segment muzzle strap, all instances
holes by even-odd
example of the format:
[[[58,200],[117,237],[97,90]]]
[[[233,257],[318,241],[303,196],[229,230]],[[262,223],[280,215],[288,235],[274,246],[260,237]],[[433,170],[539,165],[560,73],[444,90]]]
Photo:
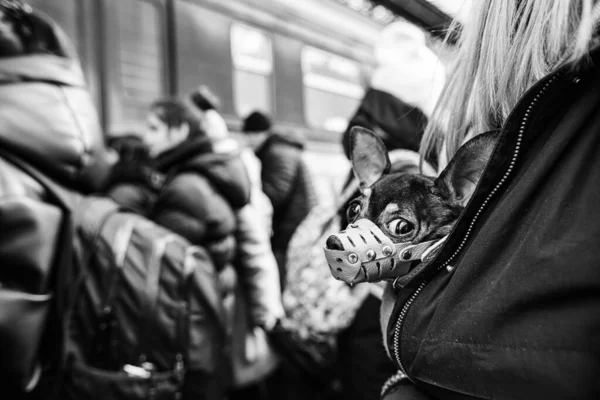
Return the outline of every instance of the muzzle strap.
[[[395,244],[396,252],[400,261],[409,261],[420,260],[423,262],[428,262],[436,255],[437,251],[448,237],[446,236],[438,240],[427,241],[416,244],[403,243]]]

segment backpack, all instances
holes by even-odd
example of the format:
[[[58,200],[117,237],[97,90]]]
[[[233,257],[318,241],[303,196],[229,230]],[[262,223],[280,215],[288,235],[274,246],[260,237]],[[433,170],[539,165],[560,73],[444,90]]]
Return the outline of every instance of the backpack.
[[[26,393],[32,394],[40,388],[44,373],[58,374],[63,366],[64,334],[71,304],[76,273],[73,268],[72,255],[73,228],[69,193],[65,190],[59,190],[56,183],[22,160],[4,149],[0,149],[0,374],[4,383],[2,392],[12,398],[20,398]],[[53,392],[45,392],[46,399]]]
[[[350,185],[342,194],[336,204],[323,204],[315,207],[294,231],[288,247],[286,266],[287,270],[286,282],[282,297],[286,317],[269,334],[274,346],[291,365],[325,386],[330,384],[335,375],[335,369],[337,346],[337,335],[352,324],[355,315],[369,291],[368,285],[358,285],[353,288],[340,281],[335,280],[329,270],[323,251],[323,247],[328,236],[340,231],[339,210],[357,190],[357,185]]]
[[[341,195],[335,204],[325,204],[315,207],[295,230],[288,247],[287,260],[287,276],[285,289],[283,293],[283,302],[286,313],[286,324],[295,327],[302,337],[318,339],[334,336],[349,326],[368,291],[363,290],[367,285],[359,285],[353,288],[342,282],[335,279],[331,274],[323,253],[323,248],[328,237],[342,229],[340,225],[339,210],[357,190],[357,185],[350,185]]]
[[[67,371],[61,398],[77,400],[112,399],[210,399],[219,397],[222,386],[222,364],[225,333],[218,275],[208,255],[203,248],[192,246],[183,238],[141,216],[123,210],[109,198],[86,197],[77,206],[77,249],[85,276],[79,290],[71,319],[67,344]]]

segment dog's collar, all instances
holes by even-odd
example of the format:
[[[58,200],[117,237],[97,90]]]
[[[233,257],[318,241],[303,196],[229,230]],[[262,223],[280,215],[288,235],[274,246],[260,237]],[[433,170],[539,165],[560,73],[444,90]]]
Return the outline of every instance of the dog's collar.
[[[343,245],[344,250],[337,250],[324,248],[326,258],[332,274],[336,279],[352,284],[363,282],[374,282],[389,279],[394,279],[409,272],[411,261],[419,260],[426,263],[433,259],[444,242],[446,237],[414,244],[410,243],[395,243],[376,226],[371,220],[361,219],[349,225],[346,230],[335,235]]]

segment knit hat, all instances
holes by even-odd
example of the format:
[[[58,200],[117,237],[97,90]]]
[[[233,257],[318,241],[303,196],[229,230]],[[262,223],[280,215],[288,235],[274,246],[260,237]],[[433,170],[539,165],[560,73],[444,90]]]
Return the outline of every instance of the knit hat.
[[[191,95],[191,99],[195,106],[199,107],[203,111],[214,109],[218,109],[220,105],[220,102],[217,96],[205,85],[200,85]]]
[[[247,132],[261,132],[269,130],[272,126],[271,121],[269,117],[263,113],[259,111],[254,111],[246,117],[243,123],[242,131]]]

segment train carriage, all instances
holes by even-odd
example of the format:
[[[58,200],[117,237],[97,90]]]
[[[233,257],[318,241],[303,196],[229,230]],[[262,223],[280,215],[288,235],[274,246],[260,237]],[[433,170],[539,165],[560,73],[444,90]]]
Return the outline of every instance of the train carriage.
[[[373,49],[379,34],[391,16],[387,13],[378,21],[362,14],[335,0],[28,0],[29,4],[45,12],[57,21],[74,40],[106,132],[108,136],[141,131],[148,107],[152,101],[162,96],[188,93],[200,84],[207,84],[221,99],[223,113],[232,132],[239,131],[241,119],[252,110],[261,109],[272,114],[277,131],[292,135],[302,135],[308,140],[306,156],[315,173],[320,191],[335,190],[349,167],[340,147],[340,135],[363,95],[366,83],[374,66]],[[395,0],[390,1],[389,8],[398,7]]]

